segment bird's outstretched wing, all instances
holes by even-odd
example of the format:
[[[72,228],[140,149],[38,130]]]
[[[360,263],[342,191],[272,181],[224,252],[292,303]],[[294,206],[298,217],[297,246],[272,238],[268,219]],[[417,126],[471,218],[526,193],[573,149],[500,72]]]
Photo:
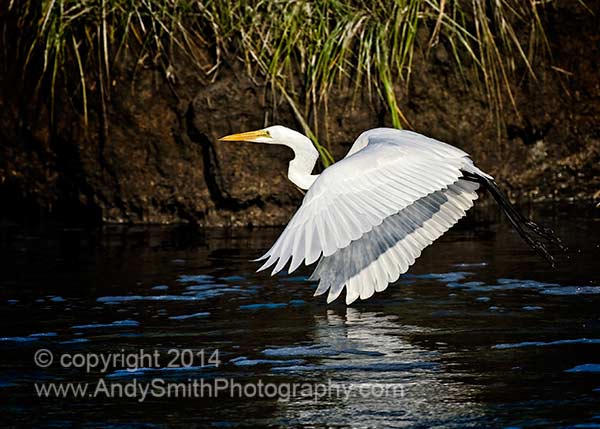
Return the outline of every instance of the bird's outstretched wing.
[[[386,289],[388,284],[396,281],[401,274],[405,273],[420,255],[422,250],[442,235],[462,217],[477,198],[476,189],[480,186],[476,183],[460,179],[447,188],[432,193],[416,201],[399,212],[386,218],[383,222],[357,240],[330,256],[322,257],[310,280],[319,280],[319,285],[314,295],[321,295],[329,290],[327,302],[333,302],[346,286],[346,301],[348,305],[358,298],[367,299],[375,293]]]
[[[364,298],[385,288],[383,280],[397,280],[395,265],[399,273],[405,272],[423,248],[441,235],[472,205],[474,186],[459,180],[462,175],[461,169],[475,168],[466,153],[454,147],[418,134],[405,131],[383,129],[369,131],[367,145],[324,171],[307,192],[301,206],[273,246],[261,259],[267,259],[261,270],[275,265],[273,275],[283,269],[291,258],[289,272],[293,271],[304,261],[308,265],[323,257],[314,275],[322,280],[317,292],[322,293],[330,287],[330,301],[338,296],[344,285],[348,286],[347,303],[359,297]],[[397,249],[404,256],[397,259],[386,257],[385,248]],[[333,278],[325,274],[326,268],[336,270]],[[445,219],[442,224],[434,219]],[[387,270],[384,276],[379,269]],[[391,263],[381,263],[382,258]]]

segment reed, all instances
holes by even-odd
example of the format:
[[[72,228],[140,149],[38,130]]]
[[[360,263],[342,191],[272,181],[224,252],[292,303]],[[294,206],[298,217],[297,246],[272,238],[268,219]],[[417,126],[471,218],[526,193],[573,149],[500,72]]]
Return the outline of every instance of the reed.
[[[536,80],[536,60],[549,54],[543,23],[544,2],[520,0],[466,1],[438,0],[183,0],[27,0],[23,2],[9,2],[9,8],[16,8],[22,22],[33,31],[22,66],[28,67],[34,57],[41,58],[39,81],[48,81],[52,101],[59,76],[77,77],[76,97],[87,124],[90,100],[89,85],[93,82],[99,85],[103,106],[109,96],[114,65],[122,55],[134,55],[140,63],[148,61],[163,70],[167,79],[177,79],[174,54],[185,54],[206,80],[216,79],[224,62],[237,58],[245,64],[247,73],[265,80],[290,103],[300,122],[319,148],[325,166],[333,161],[327,150],[317,143],[319,112],[327,108],[328,97],[336,86],[349,85],[357,92],[365,90],[372,101],[382,100],[388,108],[393,126],[402,127],[408,125],[397,92],[399,85],[409,83],[419,28],[425,27],[429,36],[425,49],[442,43],[449,48],[458,74],[476,76],[476,83],[485,94],[490,105],[501,120],[507,104],[516,109],[511,82],[518,72]]]

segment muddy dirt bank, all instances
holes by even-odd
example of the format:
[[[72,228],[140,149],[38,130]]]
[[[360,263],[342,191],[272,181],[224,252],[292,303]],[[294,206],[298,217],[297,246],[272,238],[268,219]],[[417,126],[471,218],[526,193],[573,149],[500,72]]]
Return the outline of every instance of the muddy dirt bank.
[[[33,88],[35,84],[7,62],[0,69],[0,205],[6,213],[51,214],[72,219],[86,218],[108,222],[147,223],[193,222],[203,225],[276,225],[285,223],[303,196],[285,177],[291,153],[285,148],[217,142],[218,136],[277,123],[301,129],[287,103],[272,94],[259,80],[249,78],[234,59],[222,66],[216,81],[208,83],[182,60],[175,68],[176,80],[170,81],[153,67],[135,68],[122,63],[114,79],[105,117],[100,114],[100,108],[90,110],[90,126],[85,128],[81,108],[70,99],[68,83],[57,95],[54,126],[50,126],[49,98]],[[397,86],[404,112],[414,130],[466,149],[481,168],[492,173],[515,200],[583,200],[593,204],[600,199],[600,83],[599,77],[600,38],[597,26],[598,2],[588,2],[597,16],[565,2],[562,6],[553,6],[546,27],[554,58],[548,59],[554,68],[538,74],[537,82],[525,76],[513,82],[518,113],[506,107],[506,134],[498,138],[495,120],[483,95],[459,76],[443,43],[428,53],[423,42],[417,53],[409,87]],[[391,124],[384,107],[365,98],[354,100],[351,94],[340,89],[329,99],[327,126],[320,127],[322,141],[339,160],[362,130]],[[90,83],[89,93],[91,98],[98,90]],[[2,46],[4,51],[9,58],[12,46]],[[418,36],[426,42],[427,33]]]

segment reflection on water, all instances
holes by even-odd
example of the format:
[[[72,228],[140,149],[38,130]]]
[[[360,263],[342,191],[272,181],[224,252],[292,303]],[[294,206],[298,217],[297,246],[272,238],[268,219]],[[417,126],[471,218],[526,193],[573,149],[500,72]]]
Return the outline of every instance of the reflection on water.
[[[279,229],[194,231],[188,228],[107,227],[102,230],[68,229],[50,225],[26,228],[6,223],[0,227],[2,266],[0,277],[1,351],[0,392],[4,421],[25,425],[141,426],[170,423],[224,426],[268,424],[279,425],[410,427],[534,426],[597,427],[600,423],[600,279],[598,267],[600,222],[592,215],[578,216],[551,217],[553,225],[573,249],[557,271],[551,271],[502,223],[455,229],[423,254],[411,271],[385,292],[348,308],[340,302],[327,306],[322,299],[312,297],[315,285],[307,281],[308,267],[291,277],[255,273],[256,264],[248,261],[262,254],[277,236]],[[159,378],[177,383],[229,379],[241,383],[319,386],[337,394],[293,392],[284,397],[241,398],[226,394],[216,398],[120,397],[36,398],[35,383],[72,382],[142,383]],[[113,362],[105,368],[64,368],[56,362],[44,369],[33,364],[35,351],[48,348],[57,359],[64,354],[129,355],[143,351],[159,353],[161,367],[147,360],[133,366]],[[183,366],[168,367],[169,360],[190,358],[183,352],[177,357],[172,349],[193,351],[194,357]]]
[[[470,398],[474,388],[446,381],[439,353],[410,343],[405,337],[428,331],[416,326],[404,325],[399,317],[377,312],[348,308],[338,313],[332,310],[327,311],[326,317],[316,317],[314,344],[320,344],[327,352],[317,365],[301,364],[275,370],[294,373],[298,377],[310,378],[331,383],[347,394],[330,401],[295,401],[280,407],[280,417],[295,424],[306,422],[333,422],[344,425],[397,426],[408,426],[417,423],[426,426],[451,422],[459,427],[484,416],[482,406],[473,402]],[[401,386],[400,390],[392,390],[396,386]],[[294,352],[296,348],[284,348]],[[371,393],[365,397],[364,392]]]

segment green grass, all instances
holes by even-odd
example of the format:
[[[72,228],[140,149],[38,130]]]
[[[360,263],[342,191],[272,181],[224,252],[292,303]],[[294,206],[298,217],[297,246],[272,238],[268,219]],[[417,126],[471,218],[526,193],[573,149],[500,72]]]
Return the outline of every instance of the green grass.
[[[262,78],[290,104],[299,122],[318,148],[325,166],[334,161],[328,151],[318,143],[320,113],[327,112],[328,98],[334,88],[343,87],[365,92],[372,102],[383,101],[387,107],[393,126],[400,128],[408,125],[398,95],[398,88],[409,83],[418,32],[424,26],[428,39],[421,48],[428,49],[439,43],[449,47],[457,72],[477,76],[477,84],[500,120],[507,104],[516,109],[511,83],[517,73],[526,74],[534,80],[536,59],[549,54],[542,18],[544,2],[522,0],[468,1],[436,0],[321,0],[305,1],[265,0],[29,0],[20,3],[16,12],[34,31],[23,66],[30,67],[33,58],[41,59],[40,82],[48,81],[52,101],[59,77],[77,77],[78,87],[75,95],[87,124],[90,107],[90,85],[97,86],[103,111],[109,98],[114,65],[125,55],[134,55],[138,64],[150,64],[161,69],[167,79],[177,80],[175,54],[185,54],[207,81],[216,79],[225,62],[240,59],[250,75]]]

